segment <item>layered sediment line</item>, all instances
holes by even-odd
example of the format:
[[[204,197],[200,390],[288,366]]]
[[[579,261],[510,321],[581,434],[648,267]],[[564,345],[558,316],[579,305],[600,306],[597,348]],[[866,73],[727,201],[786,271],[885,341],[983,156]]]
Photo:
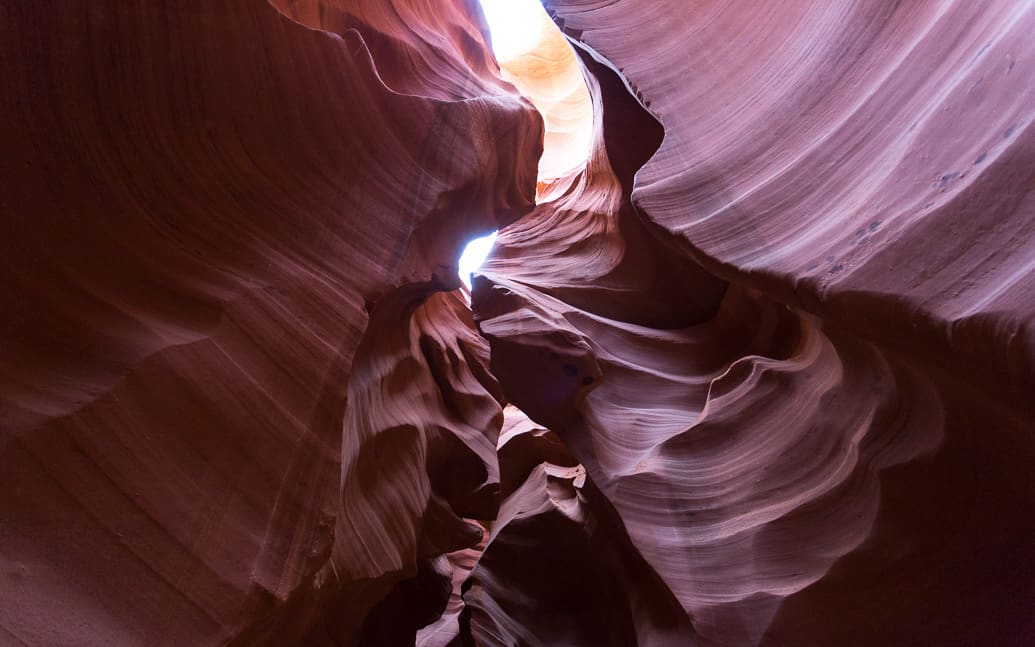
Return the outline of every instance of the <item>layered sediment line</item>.
[[[1023,2],[729,2],[551,0],[549,8],[575,45],[586,93],[572,73],[552,84],[551,71],[574,60],[554,36],[550,55],[517,62],[504,74],[489,51],[486,27],[474,0],[220,0],[178,3],[8,4],[0,9],[3,140],[0,263],[0,545],[0,642],[34,645],[917,645],[1028,645],[1035,634],[1035,481],[1033,293],[1035,8]],[[499,229],[496,248],[467,298],[455,273],[464,240]],[[556,164],[546,181],[536,173],[544,143],[582,141],[574,121],[593,113],[585,164]],[[543,118],[514,84],[555,102]]]
[[[663,140],[641,170],[627,173],[621,201],[606,173],[588,174],[577,188],[501,233],[473,300],[481,331],[492,341],[492,367],[509,399],[556,432],[615,506],[634,544],[682,603],[702,644],[912,644],[918,637],[945,644],[1022,644],[1033,628],[1023,612],[1034,583],[1010,564],[1031,564],[1032,480],[1023,464],[1033,456],[1031,401],[1030,299],[1001,300],[1027,293],[1026,259],[1032,251],[1029,164],[1024,164],[1031,84],[1013,85],[1031,12],[1016,3],[830,7],[802,1],[786,11],[716,2],[695,7],[559,1],[551,4],[566,30],[620,69],[628,88],[664,127]],[[654,264],[667,257],[687,263],[688,297],[649,300],[670,314],[652,313],[634,301],[657,286],[651,273],[625,275],[624,290],[604,290],[622,265],[640,267],[622,241],[631,227],[599,225],[620,221],[623,208],[639,214]],[[605,126],[597,135],[596,164],[638,139]],[[603,115],[624,101],[622,83],[600,81]],[[609,74],[587,59],[598,80]]]
[[[687,239],[702,264],[720,276],[763,288],[781,301],[802,306],[836,323],[968,373],[980,369],[991,382],[1012,388],[1014,400],[1033,389],[1031,320],[1032,188],[1033,51],[1027,41],[1035,18],[1031,5],[1007,0],[980,5],[965,2],[859,3],[843,6],[805,0],[785,6],[758,4],[748,7],[721,0],[685,7],[677,1],[599,3],[559,0],[550,4],[567,29],[614,63],[665,127],[665,141],[638,175],[633,200],[656,222]],[[888,327],[863,325],[874,311],[888,321]]]
[[[356,566],[341,545],[342,506],[353,491],[341,471],[365,447],[343,431],[353,363],[376,302],[408,285],[427,285],[426,293],[458,287],[455,264],[463,239],[507,224],[532,205],[542,126],[534,109],[498,77],[471,3],[324,3],[321,16],[342,18],[334,30],[288,17],[268,2],[227,1],[165,5],[143,2],[5,6],[0,12],[5,29],[0,65],[8,90],[0,101],[5,143],[1,299],[9,305],[0,319],[0,416],[2,555],[0,627],[15,642],[52,645],[295,644],[317,624],[328,641],[352,639],[366,612],[391,586],[353,577],[415,565],[414,558]],[[399,523],[419,525],[429,504],[402,484],[432,477],[392,472],[414,517]],[[432,341],[427,357],[449,362],[452,349],[429,323],[418,326]],[[406,542],[368,533],[367,540],[397,552]],[[475,357],[462,356],[459,373],[474,371]],[[398,11],[414,20],[378,21]],[[416,359],[425,377],[432,359]],[[416,405],[443,408],[430,398]]]

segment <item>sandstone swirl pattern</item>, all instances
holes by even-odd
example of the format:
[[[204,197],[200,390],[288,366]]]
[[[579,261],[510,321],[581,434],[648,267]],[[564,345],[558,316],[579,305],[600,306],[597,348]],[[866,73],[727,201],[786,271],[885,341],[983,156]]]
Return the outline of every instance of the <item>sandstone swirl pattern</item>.
[[[431,292],[458,287],[455,262],[464,239],[505,225],[531,206],[542,125],[534,110],[496,77],[480,24],[468,3],[343,3],[322,8],[327,30],[319,30],[304,6],[245,0],[206,2],[6,3],[3,8],[3,174],[2,297],[5,303],[0,348],[0,545],[0,642],[36,645],[296,644],[304,640],[351,640],[369,608],[400,578],[416,572],[416,554],[357,565],[342,544],[353,488],[340,472],[366,445],[352,442],[365,431],[345,425],[348,391],[366,392],[350,375],[369,320],[400,290]],[[431,500],[463,493],[407,486],[436,476],[389,473],[414,518],[392,511],[399,527],[375,527],[358,506],[349,513],[371,524],[365,540],[394,553],[413,543]],[[437,389],[428,362],[453,360],[455,332],[435,335],[444,323],[413,326],[431,339],[427,354],[400,368]],[[442,389],[458,379],[456,400],[464,407],[472,368],[446,368]],[[449,447],[442,421],[427,440],[429,472]],[[414,308],[396,307],[388,334],[408,335]],[[414,20],[385,22],[398,11],[421,12]]]
[[[588,162],[536,178],[542,142],[580,139],[572,120],[588,111],[569,83],[543,82],[568,53],[513,65],[538,76],[520,87],[555,100],[545,122],[495,65],[475,0],[128,1],[7,3],[0,7],[4,193],[0,201],[0,644],[55,645],[1028,645],[1035,636],[1035,345],[1031,329],[1035,306],[1035,4],[1018,0],[956,1],[551,0],[548,7],[578,50],[593,116]],[[459,289],[455,260],[465,239],[497,229],[500,237],[470,296]]]
[[[623,188],[658,241],[648,246],[653,264],[669,255],[690,260],[726,286],[706,312],[700,271],[681,273],[693,296],[649,301],[686,310],[683,317],[666,317],[633,301],[658,286],[658,276],[625,269],[646,264],[622,240],[636,227],[623,223],[612,181],[595,176],[502,233],[474,306],[493,345],[493,369],[512,401],[554,427],[616,507],[633,541],[684,605],[703,644],[1022,644],[1031,637],[1033,493],[1033,375],[1031,259],[1035,253],[1031,120],[1035,111],[1029,34],[1035,17],[1030,3],[823,3],[753,4],[559,0],[551,4],[565,29],[618,67],[634,93],[665,129],[658,150]],[[618,83],[602,83],[604,147],[616,172],[644,129],[607,126]]]

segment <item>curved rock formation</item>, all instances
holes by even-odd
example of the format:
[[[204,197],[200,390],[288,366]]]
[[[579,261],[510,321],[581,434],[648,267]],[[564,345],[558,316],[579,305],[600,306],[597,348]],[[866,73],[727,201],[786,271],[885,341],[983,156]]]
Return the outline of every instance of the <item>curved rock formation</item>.
[[[1035,343],[1034,339],[1035,177],[1035,6],[1010,0],[739,3],[723,0],[552,0],[547,4],[578,54],[551,35],[546,53],[497,66],[474,0],[215,0],[207,2],[10,3],[0,8],[3,136],[0,359],[0,643],[35,645],[1029,645],[1035,636]],[[456,276],[456,257],[465,239],[497,229],[497,247],[468,296]],[[579,138],[573,120],[592,114],[586,162],[537,165],[544,146]]]
[[[1026,269],[1033,250],[1030,164],[1025,163],[1032,84],[1015,75],[1023,38],[1035,15],[1015,3],[918,7],[798,3],[791,11],[716,2],[689,9],[678,3],[597,2],[552,2],[567,31],[612,60],[664,129],[664,141],[619,199],[605,170],[503,232],[474,297],[481,328],[493,343],[492,366],[509,399],[559,433],[620,513],[633,542],[681,601],[703,644],[1022,644],[1031,636],[1033,495],[1032,459],[1031,281]],[[626,267],[645,267],[617,224],[628,202],[663,232],[647,227],[651,260],[691,259],[697,269],[680,273],[691,294],[647,301],[684,316],[667,319],[635,301],[658,286],[650,272],[632,273],[620,289],[605,290]],[[626,100],[616,80],[602,84],[603,125],[594,165],[626,154],[644,128],[608,128],[608,111]],[[702,270],[727,284],[708,312]],[[598,80],[611,74],[589,61]]]
[[[1,102],[5,128],[3,271],[0,400],[3,576],[0,580],[0,622],[6,640],[36,645],[295,644],[323,617],[334,621],[321,632],[345,639],[392,582],[358,580],[389,569],[416,568],[415,557],[355,566],[342,544],[342,506],[354,503],[341,471],[364,447],[342,444],[348,390],[363,389],[350,378],[370,315],[399,290],[458,288],[455,265],[464,237],[499,228],[532,206],[541,127],[538,115],[495,75],[472,4],[395,3],[439,22],[420,33],[376,21],[387,5],[344,3],[340,33],[311,29],[264,2],[229,0],[164,6],[148,2],[4,6],[2,71],[10,90]],[[454,349],[431,325],[414,324],[431,341],[418,373],[434,387],[430,361],[443,361],[462,401],[472,368],[448,369]],[[418,516],[401,522],[419,526],[432,493],[398,490]],[[453,461],[448,439],[429,439],[431,462]],[[391,546],[406,532],[367,540]],[[495,416],[478,409],[478,425]]]
[[[591,150],[593,127],[593,105],[579,61],[570,45],[536,0],[509,0],[519,6],[528,5],[529,20],[520,27],[529,30],[529,50],[502,57],[499,62],[502,75],[536,106],[544,118],[544,151],[539,163],[537,189],[541,200],[561,194],[568,180],[584,167]]]
[[[982,370],[1026,395],[1032,385],[1031,202],[1030,126],[1035,112],[1032,51],[1027,41],[1035,16],[1029,3],[1004,0],[978,5],[964,2],[856,2],[844,6],[804,0],[785,6],[759,2],[748,8],[727,0],[698,3],[690,10],[681,2],[555,0],[550,4],[569,30],[613,62],[665,127],[665,141],[638,175],[633,199],[651,219],[685,238],[696,251],[695,258],[716,275],[761,285],[782,301],[804,306],[838,323],[937,360],[950,356],[965,371]],[[874,309],[888,318],[889,328],[861,325]]]

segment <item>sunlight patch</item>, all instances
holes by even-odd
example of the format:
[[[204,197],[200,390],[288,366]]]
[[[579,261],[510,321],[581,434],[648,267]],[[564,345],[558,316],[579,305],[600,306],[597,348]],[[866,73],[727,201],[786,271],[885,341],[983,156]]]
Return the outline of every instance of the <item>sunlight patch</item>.
[[[502,61],[517,57],[534,49],[543,36],[543,28],[540,16],[543,10],[539,0],[480,0],[482,8],[491,31],[492,47],[498,59]]]
[[[469,291],[471,288],[471,275],[474,271],[478,270],[486,258],[492,248],[497,236],[497,232],[494,232],[487,236],[474,239],[467,244],[459,260],[459,275],[463,283],[467,286]]]

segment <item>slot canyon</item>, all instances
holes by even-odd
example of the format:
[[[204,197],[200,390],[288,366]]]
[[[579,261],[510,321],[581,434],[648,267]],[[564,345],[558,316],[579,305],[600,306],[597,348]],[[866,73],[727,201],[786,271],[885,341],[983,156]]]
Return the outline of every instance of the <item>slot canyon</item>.
[[[522,48],[509,52],[477,0],[9,0],[0,4],[3,141],[0,254],[0,646],[585,647],[1031,647],[1035,633],[1035,0],[544,0]],[[457,262],[466,242],[499,232],[468,288]]]

